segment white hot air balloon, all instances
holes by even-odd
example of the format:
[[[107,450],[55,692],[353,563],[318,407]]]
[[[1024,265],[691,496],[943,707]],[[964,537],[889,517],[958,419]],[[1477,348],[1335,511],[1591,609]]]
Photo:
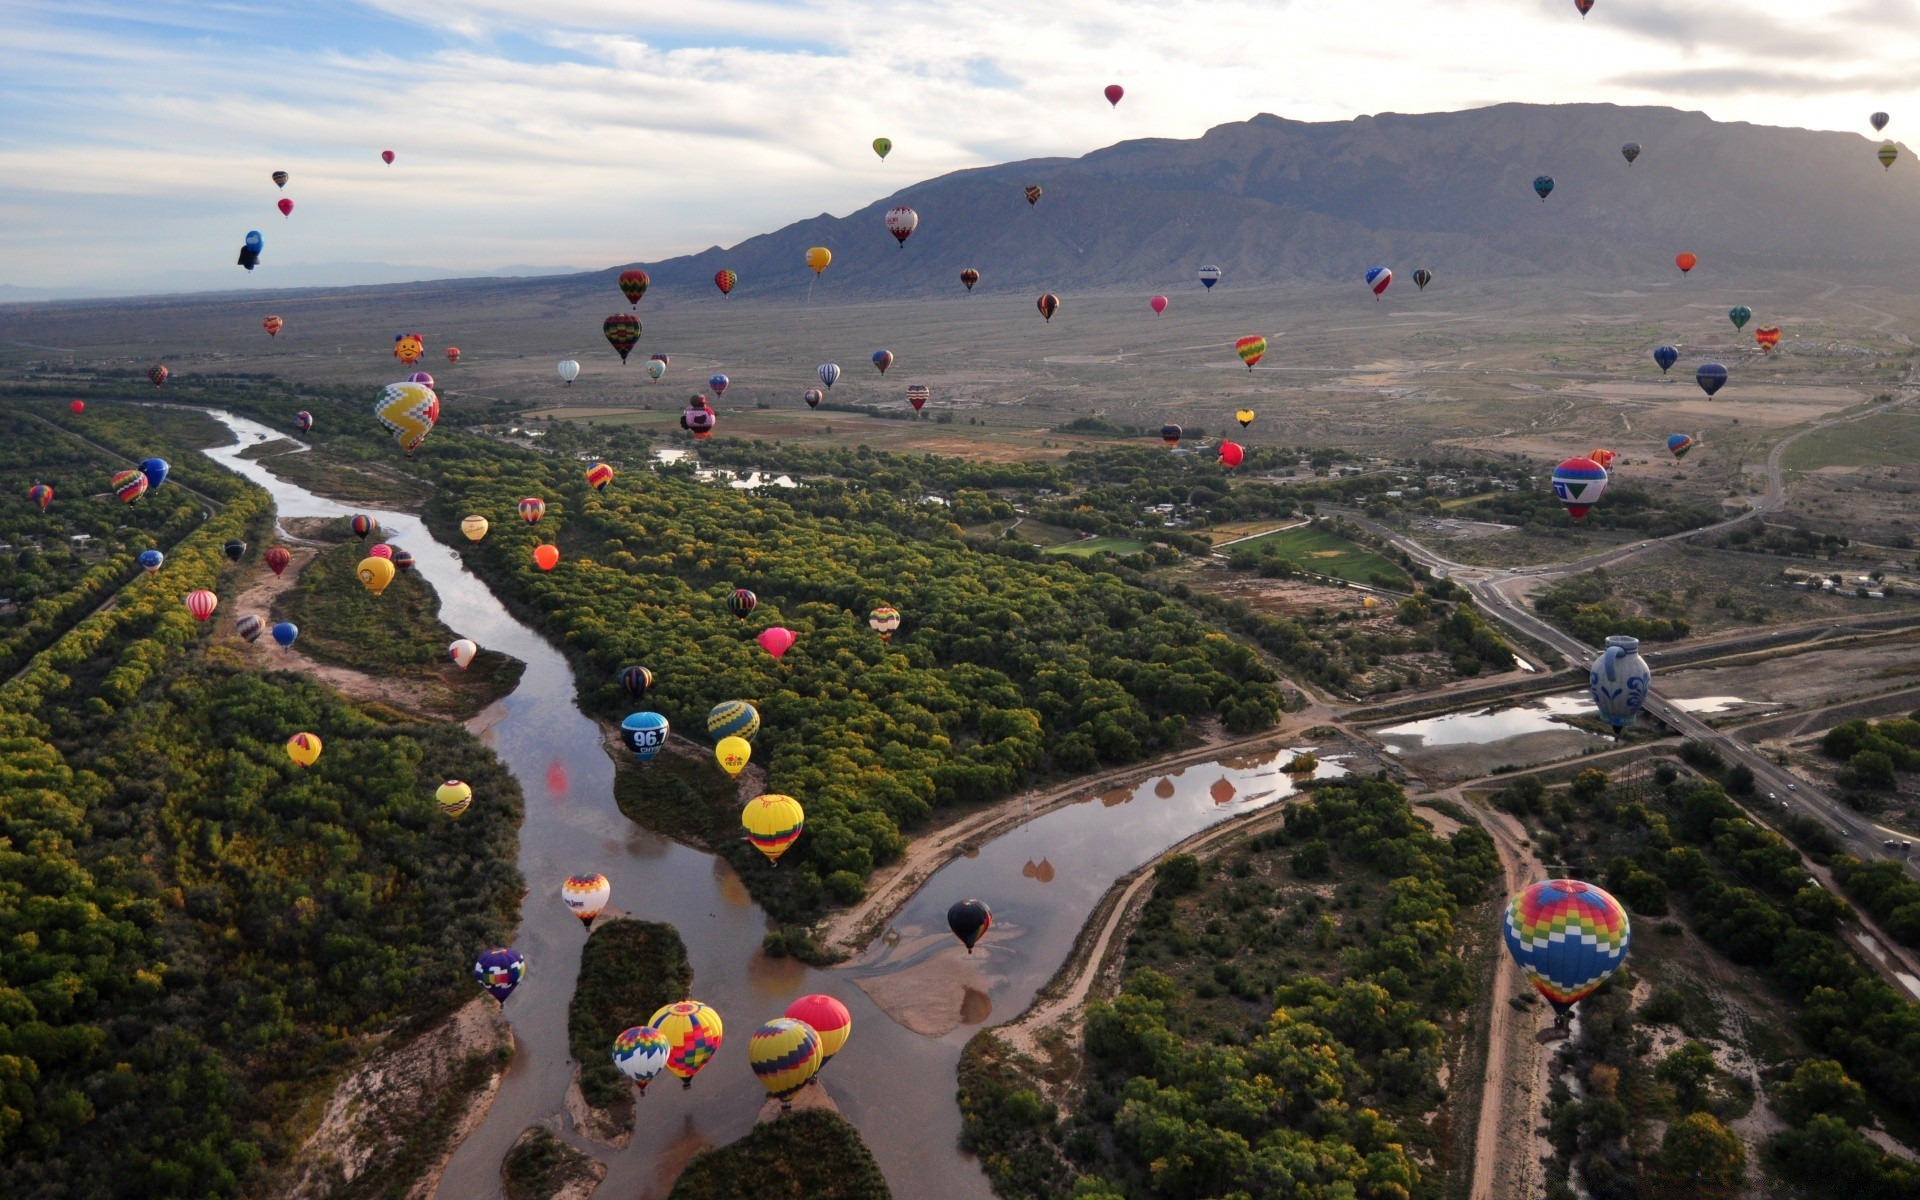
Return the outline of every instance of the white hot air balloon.
[[[557,373],[564,383],[570,385],[578,376],[580,372],[580,366],[577,361],[570,359],[560,360],[557,366]]]
[[[475,642],[467,639],[459,639],[452,642],[449,647],[449,654],[453,662],[462,670],[467,669],[477,653],[478,648]]]
[[[841,375],[841,369],[836,363],[823,363],[818,367],[817,372],[818,377],[829,390]]]

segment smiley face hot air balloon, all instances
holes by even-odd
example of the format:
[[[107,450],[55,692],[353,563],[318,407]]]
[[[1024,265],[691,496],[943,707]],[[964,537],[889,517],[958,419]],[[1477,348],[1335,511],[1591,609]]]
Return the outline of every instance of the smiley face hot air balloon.
[[[748,802],[741,814],[741,824],[749,842],[773,864],[798,840],[804,829],[804,811],[798,801],[787,795],[768,794],[759,796]]]
[[[508,948],[493,948],[480,955],[471,970],[476,982],[498,1002],[504,1004],[525,976],[526,960],[518,951]]]
[[[718,1052],[723,1042],[724,1028],[719,1014],[704,1003],[690,999],[662,1007],[653,1014],[648,1023],[666,1039],[669,1049],[666,1070],[682,1081],[683,1088],[690,1088],[693,1079]]]
[[[714,284],[724,297],[730,294],[737,284],[738,280],[737,274],[729,269],[720,269],[714,276]]]
[[[1698,263],[1698,257],[1690,252],[1681,252],[1675,256],[1675,265],[1684,274],[1689,273]]]
[[[1058,311],[1060,304],[1058,297],[1051,293],[1045,293],[1038,298],[1036,302],[1037,309],[1046,321],[1050,321],[1052,316]]]
[[[607,341],[618,353],[623,364],[641,336],[642,328],[640,321],[634,315],[617,313],[607,317],[603,322],[603,333]]]
[[[589,467],[585,474],[586,482],[597,491],[604,491],[615,477],[615,470],[609,465],[602,462],[596,462]]]
[[[408,366],[415,364],[424,352],[424,344],[423,335],[418,332],[395,334],[393,356]]]
[[[819,1033],[803,1020],[785,1016],[768,1020],[753,1033],[749,1046],[750,1066],[771,1097],[782,1100],[783,1110],[790,1106],[790,1097],[816,1075],[823,1061],[823,1050]]]
[[[747,701],[738,699],[725,701],[711,708],[706,719],[706,725],[709,736],[716,743],[728,737],[738,737],[751,741],[761,726],[760,714],[755,706]]]
[[[284,319],[276,315],[268,315],[262,319],[262,325],[269,336],[277,338],[277,334],[285,325]]]
[[[196,589],[183,596],[184,606],[196,620],[203,623],[211,617],[217,607],[218,598],[212,591],[205,589]]]
[[[157,573],[164,565],[165,557],[163,553],[156,549],[150,549],[142,552],[138,557],[138,563],[149,575]]]
[[[919,216],[915,210],[910,207],[902,205],[890,209],[883,218],[884,225],[888,232],[894,236],[900,248],[904,250],[904,243],[913,234],[919,222]]]
[[[899,628],[902,619],[899,610],[890,605],[881,604],[870,611],[868,625],[878,634],[883,643],[890,641],[891,635]]]
[[[1669,345],[1663,345],[1655,349],[1652,354],[1654,360],[1665,375],[1678,360],[1679,352],[1676,347]]]
[[[381,595],[391,583],[396,573],[396,568],[388,558],[370,556],[360,561],[356,569],[356,575],[365,588],[377,596]]]
[[[891,139],[883,136],[874,138],[871,144],[872,149],[883,162],[893,147]]]
[[[541,544],[534,548],[532,556],[537,566],[544,572],[551,572],[560,561],[561,555],[557,546],[550,544]]]
[[[1683,459],[1693,447],[1695,440],[1691,435],[1683,433],[1670,434],[1666,441],[1667,448],[1672,456],[1676,459]]]
[[[666,1066],[671,1048],[666,1036],[649,1024],[629,1028],[616,1037],[612,1050],[612,1060],[616,1068],[632,1082],[637,1092],[643,1096],[648,1085]]]
[[[485,537],[490,527],[487,519],[476,514],[472,514],[463,518],[460,524],[460,529],[463,535],[472,543],[477,543]]]
[[[736,778],[748,764],[751,758],[751,744],[744,739],[736,736],[722,739],[715,747],[715,759],[731,778]]]
[[[824,1068],[845,1045],[851,1033],[851,1015],[845,1004],[832,996],[824,994],[812,994],[798,998],[786,1008],[784,1016],[804,1022],[815,1030],[820,1040],[821,1052],[820,1068]]]
[[[374,405],[374,414],[381,424],[393,433],[395,440],[410,458],[436,425],[440,411],[440,402],[433,389],[419,383],[401,382],[386,385]]]
[[[27,490],[27,498],[44,513],[54,498],[54,489],[49,485],[42,483],[36,483]]]
[[[1766,354],[1771,355],[1780,343],[1782,332],[1780,328],[1775,326],[1757,328],[1754,337],[1756,342]]]
[[[757,595],[746,588],[736,588],[729,595],[726,602],[728,609],[737,617],[744,620],[757,608]]]
[[[445,781],[436,789],[435,800],[442,814],[450,818],[458,818],[470,807],[473,793],[470,785],[461,780],[451,779]]]
[[[669,721],[658,712],[644,711],[630,714],[623,719],[621,727],[623,740],[639,762],[645,763],[653,761],[667,745],[670,731]]]
[[[1249,427],[1256,419],[1256,411],[1249,409],[1240,409],[1235,414],[1235,419],[1243,429]]]
[[[314,420],[310,412],[301,410],[295,413],[294,423],[297,431],[302,432],[309,432],[313,427]]]
[[[792,630],[779,626],[774,626],[762,631],[756,638],[756,643],[778,661],[797,641],[797,635]]]
[[[970,292],[979,281],[981,275],[977,270],[969,268],[960,271],[959,278],[966,290]]]
[[[1371,292],[1379,299],[1391,284],[1393,277],[1391,269],[1383,265],[1375,265],[1365,273],[1364,282]]]
[[[1606,647],[1590,666],[1590,694],[1599,713],[1614,729],[1617,736],[1636,719],[1646,700],[1650,686],[1650,669],[1639,653],[1639,640],[1631,636],[1615,635],[1607,637]]]
[[[653,673],[645,666],[631,665],[622,669],[618,675],[618,681],[631,699],[636,700],[643,699],[652,686],[654,681]]]
[[[323,745],[320,737],[308,732],[300,732],[291,736],[285,744],[286,753],[297,766],[310,767],[322,753]]]
[[[602,873],[572,875],[564,881],[561,891],[561,898],[566,907],[586,926],[590,926],[594,918],[606,907],[611,895],[611,885]]]
[[[830,390],[841,375],[841,369],[837,364],[828,362],[819,365],[816,372],[817,376],[825,387]]]
[[[1508,902],[1503,934],[1509,952],[1528,980],[1554,1007],[1557,1025],[1565,1025],[1575,1004],[1598,989],[1625,961],[1631,938],[1629,916],[1617,900],[1599,887],[1576,880],[1547,880],[1533,884]]]
[[[1536,176],[1532,186],[1535,192],[1544,204],[1556,186],[1553,177],[1546,175]]]
[[[1268,343],[1264,336],[1251,335],[1238,338],[1235,343],[1236,354],[1246,365],[1250,373],[1266,352]]]
[[[118,472],[111,477],[110,484],[117,498],[123,503],[130,504],[137,500],[147,492],[149,485],[146,475],[137,469]]]
[[[1607,486],[1608,476],[1604,467],[1587,457],[1574,457],[1563,461],[1554,470],[1551,481],[1556,497],[1566,508],[1571,517],[1577,520],[1584,517],[1591,507],[1598,503]]]
[[[465,671],[470,666],[478,651],[477,643],[469,639],[457,639],[450,643],[448,651],[450,659],[459,669]]]
[[[1180,425],[1173,423],[1166,423],[1161,428],[1158,434],[1169,448],[1177,448],[1184,432]]]
[[[1710,399],[1728,382],[1729,374],[1725,365],[1715,363],[1704,363],[1696,370],[1696,383]]]
[[[880,349],[872,353],[870,360],[882,376],[894,361],[894,356],[890,350]]]
[[[1753,309],[1743,304],[1732,306],[1727,315],[1737,331],[1744,329],[1745,325],[1753,318]]]
[[[576,360],[566,359],[559,361],[556,365],[556,371],[563,384],[569,385],[580,375],[580,365]]]
[[[622,271],[618,278],[618,286],[623,295],[627,298],[632,306],[636,306],[650,286],[650,277],[646,271],[637,269]]]
[[[823,273],[831,263],[832,259],[831,251],[822,245],[808,248],[803,259],[816,277]]]
[[[546,504],[544,500],[538,497],[528,497],[522,499],[518,505],[518,510],[523,521],[529,524],[537,524],[543,517],[546,511]]]
[[[1605,468],[1611,468],[1617,456],[1613,450],[1603,447],[1590,450],[1587,457]]]
[[[947,916],[950,930],[966,946],[969,956],[978,942],[990,928],[992,921],[991,911],[985,903],[977,899],[968,899],[956,903],[949,908]]]

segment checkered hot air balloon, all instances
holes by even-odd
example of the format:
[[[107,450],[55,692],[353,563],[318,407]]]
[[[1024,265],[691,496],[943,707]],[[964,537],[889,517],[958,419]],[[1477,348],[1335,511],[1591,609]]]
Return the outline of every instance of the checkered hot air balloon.
[[[1630,941],[1630,920],[1621,904],[1600,887],[1574,880],[1547,880],[1533,884],[1508,902],[1503,934],[1510,954],[1530,983],[1555,1007],[1557,1024],[1564,1024],[1575,1004],[1598,989],[1625,961]]]
[[[607,341],[618,353],[622,362],[626,362],[629,354],[638,342],[642,332],[641,322],[634,315],[617,313],[607,316],[603,322],[603,333]]]
[[[704,1003],[690,999],[665,1006],[655,1012],[648,1023],[666,1039],[668,1046],[666,1071],[681,1079],[683,1088],[690,1088],[692,1080],[719,1051],[724,1037],[724,1028],[719,1014]]]
[[[617,1069],[630,1079],[639,1093],[644,1096],[647,1086],[668,1063],[671,1047],[666,1037],[658,1030],[649,1025],[631,1027],[617,1036],[612,1049],[612,1060]]]
[[[375,416],[393,435],[409,458],[433,429],[438,419],[441,404],[433,389],[418,383],[403,382],[386,385],[373,407]]]
[[[510,948],[492,948],[477,958],[472,969],[476,981],[503,1005],[524,977],[526,964],[523,955]]]
[[[618,279],[618,287],[632,305],[636,305],[650,287],[650,277],[646,271],[635,269],[622,272]]]

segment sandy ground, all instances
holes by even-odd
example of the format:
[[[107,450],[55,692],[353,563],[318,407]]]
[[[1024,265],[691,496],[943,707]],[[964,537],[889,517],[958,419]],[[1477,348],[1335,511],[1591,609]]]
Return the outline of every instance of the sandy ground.
[[[1882,640],[1849,647],[1811,650],[1768,660],[1663,672],[1659,682],[1660,693],[1673,700],[1712,696],[1736,697],[1754,704],[1744,712],[1752,716],[1764,708],[1817,706],[1856,696],[1920,685],[1920,638],[1908,640]]]
[[[791,1111],[822,1110],[840,1113],[838,1106],[817,1077],[783,1101],[770,1095],[760,1109],[755,1123],[762,1124],[777,1120]]]

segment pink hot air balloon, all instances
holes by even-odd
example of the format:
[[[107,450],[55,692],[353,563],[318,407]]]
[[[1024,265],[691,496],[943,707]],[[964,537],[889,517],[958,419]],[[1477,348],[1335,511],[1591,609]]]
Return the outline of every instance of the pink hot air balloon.
[[[1155,295],[1150,300],[1150,306],[1156,314],[1162,314],[1166,309],[1169,302],[1167,297],[1163,295]]]
[[[282,213],[284,217],[289,216],[294,208],[294,203],[292,199],[288,198],[283,198],[278,201],[277,207]]]
[[[1117,84],[1109,84],[1104,90],[1104,94],[1112,106],[1116,106],[1124,96],[1124,90],[1122,86]]]
[[[380,156],[384,163],[391,165],[395,159],[395,153],[391,150],[383,150]]]
[[[755,641],[778,661],[797,641],[797,635],[789,629],[777,626],[766,629],[757,636]]]

